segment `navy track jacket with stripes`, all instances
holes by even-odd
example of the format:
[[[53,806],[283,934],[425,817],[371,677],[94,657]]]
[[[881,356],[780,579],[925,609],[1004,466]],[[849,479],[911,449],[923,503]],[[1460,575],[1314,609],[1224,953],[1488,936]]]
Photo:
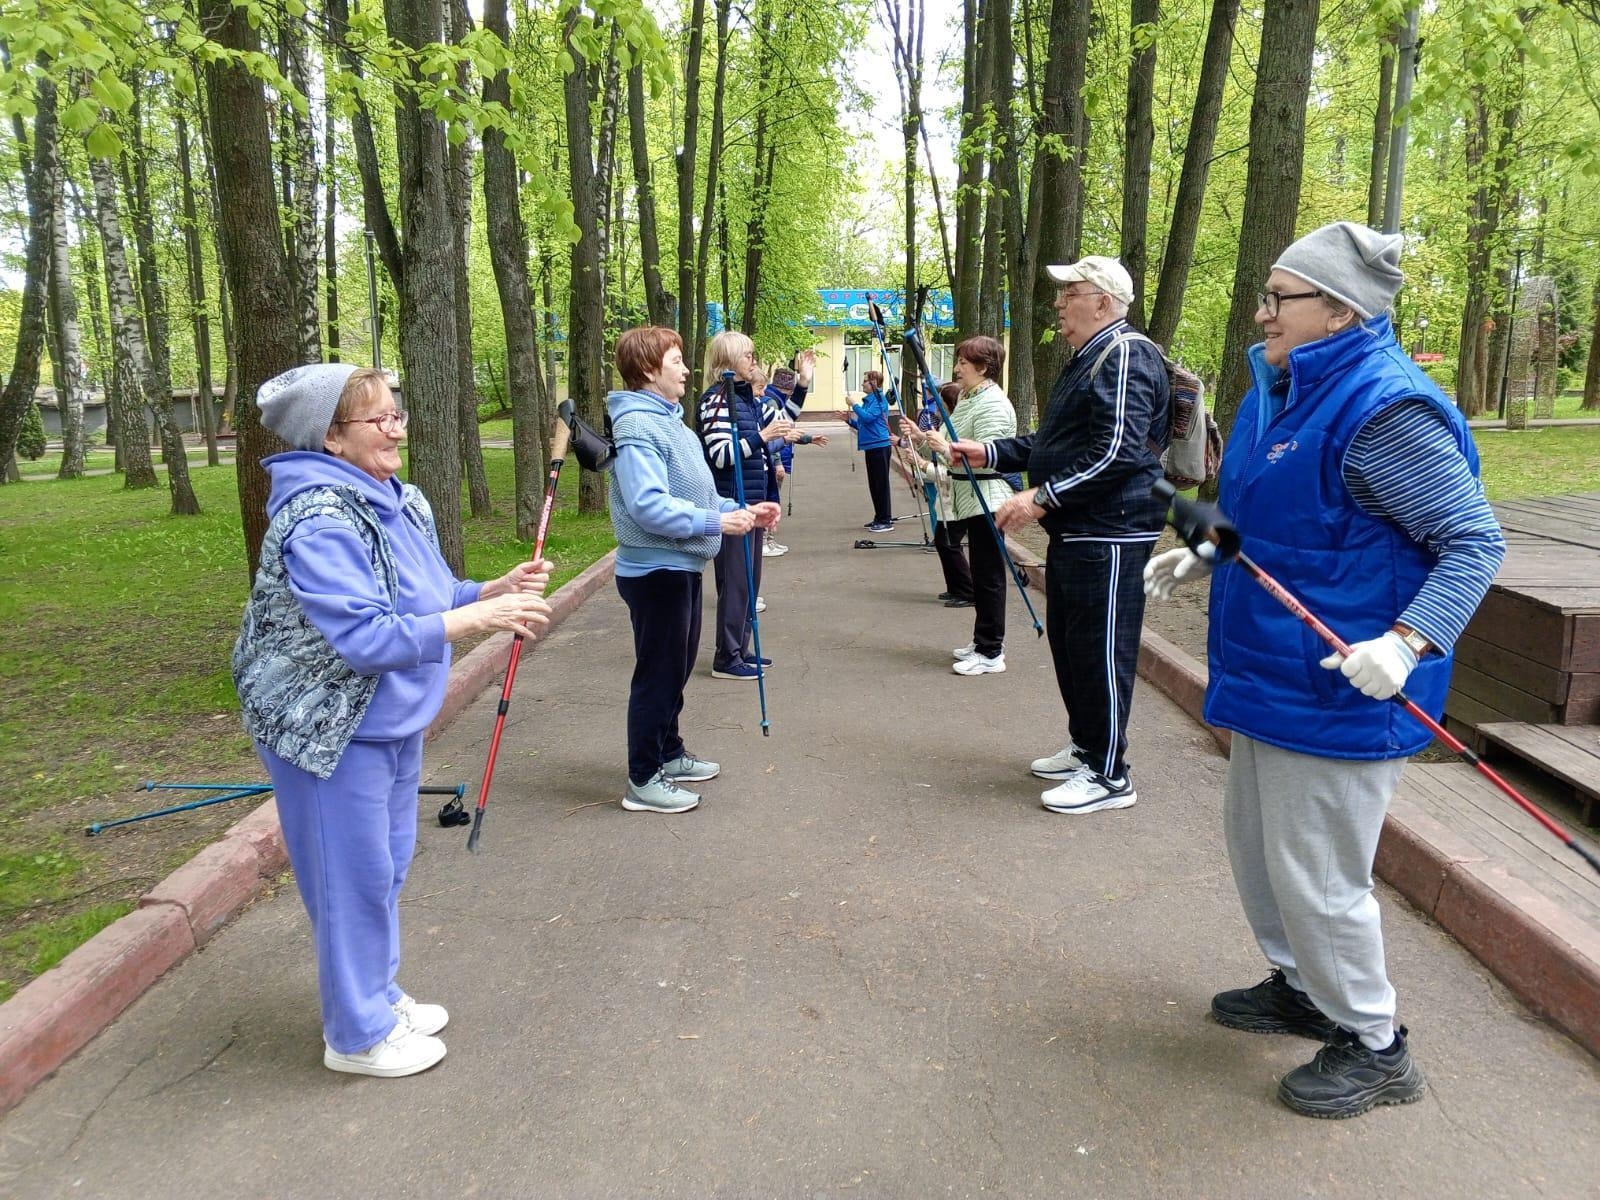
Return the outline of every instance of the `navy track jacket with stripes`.
[[[1089,371],[1108,342],[1130,326],[1121,319],[1095,334],[1062,370],[1036,432],[989,443],[988,464],[998,472],[1026,469],[1040,505],[1047,510],[1040,524],[1053,536],[1076,540],[1155,540],[1165,519],[1165,504],[1153,498],[1150,491],[1162,475],[1159,453],[1151,442],[1164,449],[1169,425],[1169,382],[1161,350],[1145,339],[1124,339],[1091,379]]]

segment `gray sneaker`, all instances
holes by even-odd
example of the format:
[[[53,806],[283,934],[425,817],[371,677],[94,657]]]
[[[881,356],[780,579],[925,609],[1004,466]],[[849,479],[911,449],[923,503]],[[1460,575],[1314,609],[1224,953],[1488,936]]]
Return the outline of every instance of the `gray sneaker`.
[[[697,794],[678,787],[663,771],[659,770],[645,785],[635,785],[630,779],[621,803],[624,810],[666,813],[678,813],[690,811],[699,805],[701,797]]]
[[[716,778],[720,771],[720,765],[714,762],[698,759],[686,751],[680,757],[664,764],[661,770],[666,779],[673,782],[706,781]]]

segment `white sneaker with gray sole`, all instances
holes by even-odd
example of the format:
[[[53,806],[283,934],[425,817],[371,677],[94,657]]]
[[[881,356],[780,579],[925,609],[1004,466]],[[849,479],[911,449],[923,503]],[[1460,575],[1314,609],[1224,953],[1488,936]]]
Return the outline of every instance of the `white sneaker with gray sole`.
[[[407,1025],[415,1032],[430,1036],[438,1034],[449,1022],[448,1012],[443,1006],[421,1003],[403,992],[401,998],[393,1004],[392,1008],[398,1020]]]
[[[1085,765],[1080,757],[1078,748],[1070,743],[1055,754],[1033,760],[1030,767],[1031,772],[1038,777],[1051,780],[1064,780],[1084,769]]]
[[[706,760],[699,760],[687,751],[678,758],[664,764],[661,769],[666,778],[674,783],[700,781],[707,781],[715,778],[720,773],[720,764]]]
[[[1136,801],[1136,793],[1128,776],[1115,781],[1091,770],[1084,770],[1072,775],[1056,787],[1041,794],[1042,806],[1049,811],[1062,814],[1079,815],[1097,811],[1131,807]]]
[[[991,658],[975,652],[971,656],[955,661],[952,665],[952,672],[966,676],[973,676],[991,673],[1003,673],[1006,669],[1003,653]]]

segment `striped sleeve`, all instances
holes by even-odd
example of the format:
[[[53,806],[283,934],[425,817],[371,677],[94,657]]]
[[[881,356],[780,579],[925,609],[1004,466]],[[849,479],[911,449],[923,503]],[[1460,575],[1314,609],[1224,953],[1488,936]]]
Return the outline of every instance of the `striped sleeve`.
[[[1356,502],[1368,515],[1394,523],[1438,558],[1422,588],[1397,618],[1446,652],[1452,648],[1485,595],[1504,557],[1505,542],[1495,515],[1445,419],[1428,401],[1419,398],[1392,404],[1371,417],[1357,433],[1347,453],[1342,474]]]
[[[1089,423],[1078,448],[1064,466],[1035,491],[1036,502],[1047,509],[1090,503],[1109,488],[1119,486],[1129,472],[1143,466],[1146,442],[1158,398],[1166,397],[1167,383],[1165,369],[1153,347],[1136,352],[1141,339],[1123,338],[1116,344],[1102,369],[1085,383],[1092,393]]]
[[[701,434],[707,458],[715,469],[728,469],[733,466],[732,423],[720,389],[713,389],[701,398],[699,410]],[[743,438],[741,442],[741,454],[747,457],[760,451],[762,447],[759,441]]]

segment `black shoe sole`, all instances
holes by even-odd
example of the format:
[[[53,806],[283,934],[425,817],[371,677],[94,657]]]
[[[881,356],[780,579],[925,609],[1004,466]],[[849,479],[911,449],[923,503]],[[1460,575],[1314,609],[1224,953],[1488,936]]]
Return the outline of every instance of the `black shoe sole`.
[[[1260,1034],[1297,1036],[1324,1043],[1334,1030],[1332,1023],[1324,1025],[1310,1022],[1291,1022],[1267,1016],[1254,1017],[1225,1013],[1213,1007],[1210,1011],[1211,1018],[1222,1026],[1236,1030]]]
[[[1404,1076],[1381,1084],[1357,1096],[1322,1103],[1312,1102],[1296,1096],[1280,1082],[1277,1092],[1279,1100],[1292,1111],[1311,1118],[1329,1120],[1341,1120],[1357,1117],[1380,1105],[1402,1105],[1414,1103],[1424,1098],[1427,1088],[1426,1080],[1412,1062]]]

